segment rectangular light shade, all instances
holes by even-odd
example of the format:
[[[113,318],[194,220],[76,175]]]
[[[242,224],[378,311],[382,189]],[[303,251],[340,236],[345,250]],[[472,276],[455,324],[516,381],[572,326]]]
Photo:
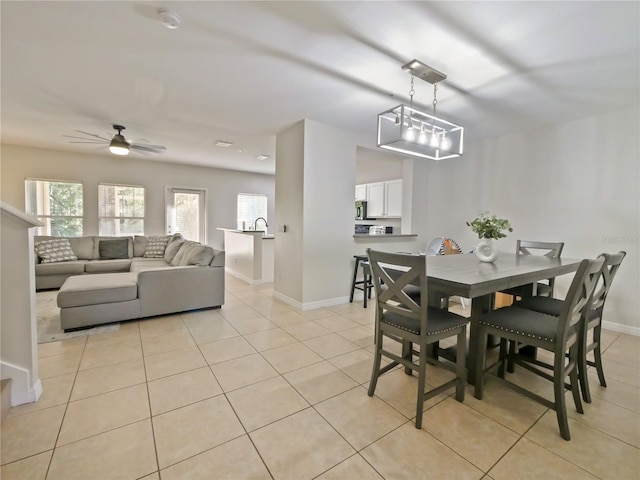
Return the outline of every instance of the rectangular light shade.
[[[436,160],[442,160],[461,156],[463,152],[463,140],[464,128],[460,126],[406,105],[400,105],[378,115],[377,142],[378,147],[414,156]]]

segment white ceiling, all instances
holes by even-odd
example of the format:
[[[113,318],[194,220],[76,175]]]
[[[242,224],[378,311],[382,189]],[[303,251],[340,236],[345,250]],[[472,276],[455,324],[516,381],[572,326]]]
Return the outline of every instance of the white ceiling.
[[[400,67],[415,57],[449,76],[438,88],[438,113],[465,126],[467,139],[486,138],[638,105],[640,78],[640,2],[344,2],[217,2],[199,1],[149,2],[93,1],[76,2],[1,1],[1,123],[3,143],[88,152],[107,152],[106,147],[69,143],[65,136],[81,130],[111,138],[113,122],[126,125],[126,139],[164,145],[169,149],[165,155],[133,154],[145,158],[274,174],[275,134],[304,117],[357,132],[375,146],[376,114],[408,100],[409,76]],[[414,102],[430,109],[434,87],[417,79]],[[160,7],[175,11],[182,19],[179,30],[165,29],[157,12]],[[229,150],[214,146],[216,139],[235,142]],[[271,155],[269,160],[256,160],[258,154]],[[359,149],[360,162],[369,150]]]

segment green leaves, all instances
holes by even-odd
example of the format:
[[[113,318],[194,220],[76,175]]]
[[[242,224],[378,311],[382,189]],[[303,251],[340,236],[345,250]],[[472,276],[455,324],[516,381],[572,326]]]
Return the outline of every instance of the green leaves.
[[[513,231],[509,220],[496,218],[496,215],[489,215],[489,212],[482,212],[472,222],[466,222],[478,236],[479,238],[492,239],[498,239],[506,237],[505,230],[509,232]]]

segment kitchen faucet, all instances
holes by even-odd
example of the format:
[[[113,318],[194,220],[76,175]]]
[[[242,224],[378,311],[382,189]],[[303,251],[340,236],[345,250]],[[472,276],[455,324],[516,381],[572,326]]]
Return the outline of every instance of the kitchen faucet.
[[[265,232],[268,227],[268,224],[265,218],[261,217],[257,217],[255,221],[254,222],[254,231],[257,231],[257,224],[258,220],[263,220],[265,225]]]

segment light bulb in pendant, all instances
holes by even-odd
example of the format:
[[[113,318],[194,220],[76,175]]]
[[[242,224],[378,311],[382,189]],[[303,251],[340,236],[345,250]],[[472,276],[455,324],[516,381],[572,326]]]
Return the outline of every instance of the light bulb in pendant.
[[[404,137],[406,141],[411,141],[411,142],[415,141],[416,137],[416,130],[413,125],[413,124],[410,118],[409,120],[408,127],[406,131],[405,132]]]
[[[424,124],[422,124],[420,130],[420,132],[418,138],[418,143],[422,144],[426,144],[427,142],[427,133]]]
[[[441,149],[444,150],[448,151],[451,147],[451,139],[448,137],[443,133],[442,138],[440,145]]]
[[[439,146],[439,140],[435,130],[433,130],[431,136],[430,142],[430,146],[434,148],[438,148]]]

